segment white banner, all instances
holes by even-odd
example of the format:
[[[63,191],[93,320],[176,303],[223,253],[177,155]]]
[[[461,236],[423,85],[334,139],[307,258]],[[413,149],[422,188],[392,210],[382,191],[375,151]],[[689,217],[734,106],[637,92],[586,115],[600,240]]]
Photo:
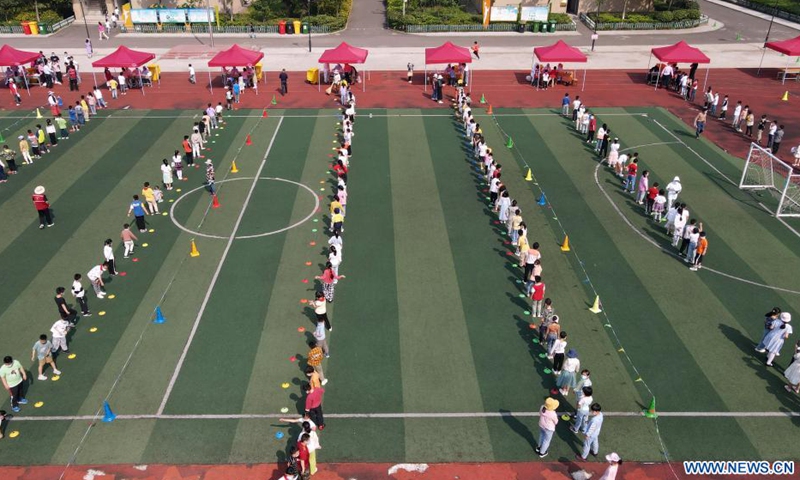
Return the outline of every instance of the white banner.
[[[533,7],[522,7],[521,14],[521,21],[532,22],[545,22],[548,20],[549,10],[549,6],[535,6]]]
[[[517,21],[518,16],[519,12],[519,6],[515,5],[509,5],[505,6],[492,6],[490,16],[491,22],[513,22]]]

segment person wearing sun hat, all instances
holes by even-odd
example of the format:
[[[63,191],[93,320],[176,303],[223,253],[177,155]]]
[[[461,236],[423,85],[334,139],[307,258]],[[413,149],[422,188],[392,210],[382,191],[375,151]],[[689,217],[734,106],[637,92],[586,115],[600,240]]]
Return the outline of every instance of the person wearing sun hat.
[[[538,445],[535,449],[541,459],[548,455],[550,443],[559,420],[556,411],[560,404],[558,400],[548,397],[540,408],[539,427],[540,432]]]
[[[785,341],[794,332],[790,323],[792,318],[791,314],[787,312],[782,312],[779,317],[778,321],[773,322],[771,331],[767,335],[764,341],[765,348],[767,352],[767,357],[766,366],[773,366],[773,361],[775,357],[779,355]]]
[[[44,229],[46,224],[47,227],[51,227],[55,224],[53,223],[49,203],[45,194],[45,187],[41,186],[35,187],[33,197],[32,195],[32,200],[37,211],[40,223],[39,229]]]
[[[605,458],[609,465],[599,480],[616,480],[617,473],[620,466],[623,463],[621,458],[615,451],[605,456]]]

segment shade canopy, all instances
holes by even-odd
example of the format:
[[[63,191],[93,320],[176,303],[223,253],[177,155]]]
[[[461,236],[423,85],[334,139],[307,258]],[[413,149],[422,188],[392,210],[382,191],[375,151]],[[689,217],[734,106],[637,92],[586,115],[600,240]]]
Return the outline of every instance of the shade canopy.
[[[567,44],[563,41],[559,39],[555,44],[544,47],[538,47],[534,48],[534,54],[540,62],[567,62],[565,63],[587,62],[587,57],[578,49]]]
[[[119,67],[134,68],[139,67],[154,59],[155,55],[151,53],[133,50],[124,46],[119,46],[117,50],[105,57],[93,62],[91,66],[100,68],[113,67]]]
[[[660,61],[668,63],[710,63],[710,58],[705,55],[702,51],[689,45],[685,41],[681,41],[673,45],[662,47],[653,48],[650,52]]]
[[[258,63],[264,56],[263,52],[242,48],[237,43],[229,48],[218,53],[208,62],[208,66],[213,67],[227,67],[244,66],[251,67]]]
[[[791,56],[800,56],[800,36],[787,40],[770,42],[765,44],[766,47],[779,52],[786,55]]]
[[[343,41],[341,44],[334,48],[325,50],[318,60],[319,63],[341,63],[360,64],[366,61],[368,54],[368,50],[352,46]]]
[[[29,52],[16,49],[8,45],[3,45],[0,49],[0,65],[5,66],[20,66],[32,62],[37,59],[40,55],[38,52]]]
[[[472,57],[470,50],[468,48],[455,45],[449,41],[438,47],[425,49],[425,64],[463,63],[471,63]]]

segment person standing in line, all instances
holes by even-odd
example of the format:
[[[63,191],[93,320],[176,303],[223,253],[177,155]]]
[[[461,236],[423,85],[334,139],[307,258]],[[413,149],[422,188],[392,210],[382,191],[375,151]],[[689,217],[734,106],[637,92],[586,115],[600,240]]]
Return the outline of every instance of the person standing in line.
[[[576,407],[575,424],[569,429],[574,433],[578,433],[580,432],[585,434],[588,427],[587,419],[590,412],[590,406],[594,403],[593,396],[593,388],[590,386],[584,386],[581,390],[581,397],[577,400]]]
[[[92,315],[89,309],[88,303],[83,286],[81,281],[82,277],[80,273],[76,273],[73,278],[74,278],[71,289],[73,295],[76,299],[81,308],[82,316],[87,317]]]
[[[196,84],[196,73],[194,68],[191,63],[188,65],[189,77],[189,82],[192,84]]]
[[[325,427],[322,405],[323,397],[325,391],[323,387],[312,389],[309,384],[304,384],[304,392],[306,393],[305,406],[305,412],[310,416],[312,421],[317,425],[318,430],[323,430]]]
[[[574,349],[570,349],[567,354],[567,358],[564,363],[562,372],[557,379],[557,386],[562,396],[567,397],[570,390],[574,389],[577,383],[577,377],[580,370],[580,361],[577,353]]]
[[[532,301],[531,314],[533,318],[541,318],[542,314],[542,308],[546,287],[540,276],[535,276],[533,279],[533,283],[530,294]]]
[[[317,322],[323,322],[328,331],[332,331],[332,327],[328,318],[327,313],[326,299],[323,292],[317,292],[315,301],[309,300],[309,304],[313,306],[316,317]]]
[[[562,112],[561,112],[563,116],[569,116],[569,112],[571,100],[568,93],[565,93],[563,97],[562,98]]]
[[[339,267],[342,263],[342,259],[341,255],[338,251],[335,246],[329,246],[329,252],[328,259],[331,266],[335,275],[339,275]],[[334,280],[334,283],[337,283],[337,280]]]
[[[65,287],[56,287],[56,295],[54,299],[57,309],[59,316],[63,319],[72,322],[76,316],[77,312],[69,308],[66,301],[63,297],[65,291]]]
[[[602,139],[599,144],[598,154],[599,155],[601,163],[603,159],[607,157],[608,153],[610,134],[611,134],[610,129],[606,129],[605,133]]]
[[[752,138],[753,128],[755,124],[755,116],[751,109],[749,110],[745,118],[745,127],[746,125],[745,135]]]
[[[581,455],[576,455],[576,459],[581,461],[586,460],[590,453],[596,457],[599,451],[599,437],[602,427],[604,419],[601,406],[597,403],[593,403],[590,408],[589,418],[584,436],[584,443]]]
[[[310,350],[307,355],[307,364],[312,367],[319,376],[321,380],[321,385],[326,385],[328,381],[324,374],[322,363],[324,356],[323,349],[318,345],[316,341],[310,341],[308,344]]]
[[[69,138],[69,133],[67,121],[63,117],[61,113],[55,119],[56,125],[59,131],[59,139],[64,140]]]
[[[193,151],[193,147],[190,141],[190,137],[186,134],[183,139],[182,144],[184,150],[186,161],[187,167],[192,167],[194,164]]]
[[[49,203],[45,194],[45,187],[41,186],[35,187],[33,196],[31,197],[38,214],[40,224],[39,228],[44,229],[46,224],[47,227],[55,226],[53,222]]]
[[[343,232],[343,225],[344,217],[341,212],[340,208],[334,208],[331,217],[331,231],[337,231]]]
[[[283,96],[287,94],[288,94],[288,74],[287,74],[285,69],[282,69],[281,73],[279,75],[281,94]]]
[[[133,212],[136,222],[137,226],[140,232],[145,232],[146,230],[145,218],[144,217],[148,214],[143,205],[138,195],[133,195],[133,200],[130,205],[128,211],[127,216],[130,216]]]
[[[773,155],[777,156],[779,149],[781,143],[785,134],[784,125],[780,125],[774,135],[772,145],[772,151]]]
[[[98,86],[95,86],[92,93],[96,100],[97,104],[100,108],[107,108],[107,104],[104,100],[103,95],[101,91]]]
[[[103,253],[105,260],[105,264],[107,265],[108,271],[110,275],[117,275],[115,267],[115,262],[114,253],[112,245],[112,239],[106,239],[104,243],[103,249]]]
[[[168,190],[172,190],[173,186],[173,173],[172,169],[169,164],[167,159],[163,159],[160,168],[162,172],[162,180],[164,187]]]
[[[717,116],[717,111],[720,99],[719,97],[719,93],[715,92],[713,96],[713,97],[710,108],[710,114],[713,118]]]
[[[708,246],[708,242],[706,232],[699,232],[699,237],[695,251],[695,255],[693,263],[689,270],[696,271],[702,268],[702,262],[704,257],[707,252]]]
[[[300,475],[303,480],[307,480],[311,477],[310,464],[310,452],[308,447],[308,443],[310,439],[309,435],[305,433],[301,433],[300,437],[297,443],[298,457],[298,464]]]
[[[172,166],[179,181],[188,181],[188,178],[184,178],[182,168],[183,168],[182,161],[182,157],[179,150],[175,150],[174,154],[172,158]]]
[[[87,274],[87,277],[91,282],[96,295],[100,299],[104,298],[106,294],[104,290],[104,283],[102,279],[102,273],[106,271],[108,267],[105,263],[94,266]]]
[[[317,344],[321,348],[325,358],[330,358],[329,347],[326,338],[326,326],[324,320],[318,320],[315,330],[313,335]]]
[[[319,375],[312,366],[307,366],[305,370],[305,374],[308,379],[309,383],[313,389],[320,388],[321,384]]]
[[[17,173],[17,167],[15,159],[15,153],[8,145],[4,145],[2,152],[0,155],[4,161],[8,164],[8,173],[13,175]]]
[[[694,120],[694,125],[696,130],[695,134],[695,138],[698,139],[701,134],[703,133],[705,125],[707,118],[707,109],[703,108],[696,116]],[[750,128],[752,131],[752,126]]]
[[[215,188],[215,172],[212,160],[207,158],[206,162],[206,171],[205,176],[206,182],[206,188],[213,197],[216,193]]]
[[[678,197],[682,190],[681,182],[679,176],[675,176],[671,182],[667,184],[666,188],[667,198],[667,205],[674,205]]]
[[[48,339],[47,335],[43,334],[38,338],[40,339],[33,344],[31,355],[31,361],[38,357],[38,380],[44,381],[49,378],[43,374],[44,365],[48,364],[52,367],[54,375],[60,375],[61,371],[57,367],[52,357],[52,353],[53,345]]]
[[[784,375],[788,382],[788,385],[785,385],[785,389],[789,392],[800,393],[800,340],[798,340],[795,345],[791,363],[784,372]]]
[[[764,327],[760,342],[758,344],[754,350],[760,353],[765,353],[766,351],[764,342],[765,342],[767,336],[772,329],[773,323],[779,320],[779,317],[782,312],[779,307],[774,307],[770,312],[765,313],[764,323]]]
[[[793,332],[792,327],[790,323],[792,318],[791,314],[787,312],[782,312],[779,317],[778,321],[774,322],[771,330],[764,342],[767,353],[767,357],[766,366],[773,366],[774,358],[779,355],[782,348],[785,342]]]
[[[343,254],[343,240],[338,230],[334,230],[332,235],[328,241],[329,246],[335,246],[340,254]]]
[[[8,392],[11,398],[12,411],[17,412],[21,411],[19,405],[24,405],[28,403],[24,393],[25,382],[27,382],[27,375],[25,370],[21,365],[19,361],[15,360],[10,356],[4,356],[4,363],[0,368],[0,379],[4,387]]]
[[[727,113],[729,105],[729,102],[728,95],[725,95],[722,101],[721,107],[721,111],[718,117],[719,120],[724,121],[727,119]]]
[[[560,375],[563,366],[567,344],[567,332],[561,331],[559,335],[559,339],[554,342],[551,353],[553,364],[553,371],[556,376]]]
[[[317,473],[316,451],[321,449],[318,435],[315,428],[312,428],[310,422],[304,422],[302,425],[302,431],[300,435],[300,438],[308,437],[307,444],[309,455],[309,474],[313,475]]]
[[[733,129],[738,131],[738,125],[739,125],[742,112],[742,103],[740,99],[736,105],[734,109],[733,116],[733,120],[731,126]]]
[[[30,165],[34,163],[30,153],[30,146],[26,138],[22,135],[18,136],[19,143],[20,153],[23,159],[23,163],[26,165]]]
[[[120,234],[120,238],[122,239],[124,247],[124,258],[128,258],[133,253],[135,244],[134,242],[139,239],[131,232],[129,223],[125,223],[123,226],[123,229]]]
[[[144,182],[143,187],[141,193],[144,198],[150,214],[151,215],[159,214],[158,207],[154,192],[152,188],[148,182]]]
[[[632,161],[627,167],[627,174],[625,182],[623,187],[623,191],[628,191],[633,195],[635,187],[638,168],[638,154],[634,152]]]
[[[543,458],[547,456],[552,438],[559,420],[556,411],[560,403],[558,400],[548,397],[540,408],[539,427],[539,439],[535,450],[539,457]]]

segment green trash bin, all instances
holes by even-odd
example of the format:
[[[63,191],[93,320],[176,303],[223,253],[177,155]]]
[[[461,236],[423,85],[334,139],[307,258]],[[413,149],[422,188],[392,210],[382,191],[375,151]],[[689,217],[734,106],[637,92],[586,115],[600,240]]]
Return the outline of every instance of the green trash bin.
[[[39,33],[42,34],[47,34],[51,33],[51,28],[49,24],[39,22],[38,25]]]
[[[550,21],[549,24],[549,30],[548,30],[550,33],[554,33],[556,30],[556,22],[554,21]]]
[[[304,34],[308,34],[309,32],[309,26],[308,22],[303,22],[301,28],[301,33]]]
[[[547,31],[547,22],[542,22],[540,25],[540,32],[542,33],[546,33]]]
[[[532,28],[531,31],[535,33],[539,32],[539,28],[540,23],[536,21],[535,20],[532,24]]]

